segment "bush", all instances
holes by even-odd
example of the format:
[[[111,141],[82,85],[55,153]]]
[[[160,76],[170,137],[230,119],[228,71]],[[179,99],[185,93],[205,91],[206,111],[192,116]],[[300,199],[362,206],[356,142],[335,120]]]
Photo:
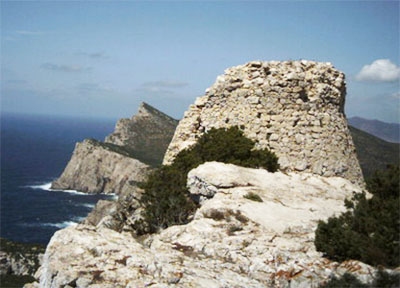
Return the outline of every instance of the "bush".
[[[396,273],[397,274],[390,274],[384,271],[380,270],[379,270],[375,276],[375,278],[371,286],[373,287],[386,288],[393,288],[400,287],[400,274]]]
[[[337,261],[343,261],[347,259],[356,259],[371,265],[383,265],[389,267],[397,267],[400,263],[400,219],[399,184],[400,177],[398,166],[389,166],[385,172],[377,172],[374,176],[367,184],[368,189],[373,195],[372,199],[367,199],[365,194],[354,195],[353,202],[347,201],[344,203],[349,210],[338,217],[330,217],[327,222],[320,221],[317,228],[315,238],[315,245],[317,250],[323,252],[325,256]]]
[[[400,274],[390,274],[381,270],[377,270],[379,271],[374,276],[372,283],[366,284],[363,283],[354,276],[348,273],[343,274],[340,278],[334,277],[327,283],[319,286],[322,288],[347,288],[345,287],[352,288],[363,288],[361,287],[370,288],[395,288],[400,286]]]
[[[370,287],[368,285],[364,284],[360,281],[354,276],[348,273],[346,273],[340,278],[333,277],[329,282],[324,285],[319,286],[321,287],[326,288],[366,288]]]
[[[245,137],[242,131],[237,127],[233,127],[228,129],[212,129],[203,135],[194,146],[179,153],[172,164],[167,166],[162,166],[151,174],[146,182],[140,185],[145,191],[141,199],[144,209],[142,216],[143,220],[136,222],[134,227],[139,234],[153,233],[172,225],[179,224],[184,224],[188,222],[190,217],[194,212],[196,208],[196,204],[190,199],[186,186],[187,173],[191,170],[204,162],[215,161],[256,168],[264,168],[274,173],[279,168],[278,159],[275,154],[267,150],[253,150],[255,142]]]
[[[253,192],[249,192],[249,193],[243,196],[244,198],[254,201],[259,202],[263,202],[262,198],[257,194]]]

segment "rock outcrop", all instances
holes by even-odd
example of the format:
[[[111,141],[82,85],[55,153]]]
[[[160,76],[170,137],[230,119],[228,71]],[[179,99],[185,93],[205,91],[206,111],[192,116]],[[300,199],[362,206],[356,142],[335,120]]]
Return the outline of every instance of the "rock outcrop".
[[[65,169],[60,178],[52,183],[52,189],[66,190],[71,189],[89,193],[103,193],[108,194],[112,193],[119,194],[131,189],[138,182],[145,180],[147,174],[150,168],[149,166],[135,159],[115,151],[102,143],[94,140],[86,140],[80,143],[77,143],[71,159]]]
[[[12,242],[3,238],[0,238],[0,275],[16,275],[20,276],[25,275],[33,276],[36,271],[39,267],[41,263],[42,258],[45,251],[45,247],[41,245]]]
[[[194,144],[201,134],[212,128],[222,128],[232,126],[240,126],[247,137],[257,142],[257,148],[267,148],[275,152],[279,159],[280,166],[283,171],[294,171],[312,173],[324,176],[337,176],[346,178],[355,183],[363,184],[363,179],[352,139],[349,132],[344,112],[345,92],[345,75],[336,69],[329,63],[323,63],[301,60],[303,61],[269,62],[253,62],[227,69],[206,92],[204,96],[198,98],[185,114],[178,126],[164,158],[164,164],[169,164],[180,151]]]
[[[178,121],[168,116],[147,104],[143,102],[139,108],[138,113],[130,119],[122,119],[118,121],[114,132],[107,137],[104,142],[89,139],[77,144],[70,160],[61,176],[53,182],[51,188],[57,190],[77,190],[83,192],[91,193],[122,194],[128,191],[132,191],[137,182],[143,181],[146,177],[152,165],[157,165],[161,163],[164,154],[172,137]]]
[[[323,177],[307,173],[271,173],[261,169],[250,169],[222,163],[211,162],[203,164],[189,173],[188,183],[191,193],[205,196],[192,222],[185,225],[169,227],[158,234],[150,235],[145,238],[135,239],[128,233],[118,233],[103,226],[96,227],[82,224],[56,232],[46,250],[43,264],[36,275],[40,282],[29,287],[108,287],[273,287],[317,287],[333,276],[339,276],[349,271],[365,282],[371,281],[376,269],[357,261],[334,262],[324,258],[314,247],[314,233],[319,219],[325,220],[330,216],[344,211],[343,200],[360,191],[359,187],[345,179],[337,177]],[[252,193],[258,195],[263,202],[253,201],[246,196]]]
[[[156,165],[161,164],[163,158],[166,150],[174,134],[178,121],[172,118],[151,106],[145,103],[142,103],[139,108],[137,114],[130,119],[125,118],[118,121],[113,133],[106,137],[105,142],[114,144],[128,148],[133,151],[137,159],[147,164]]]

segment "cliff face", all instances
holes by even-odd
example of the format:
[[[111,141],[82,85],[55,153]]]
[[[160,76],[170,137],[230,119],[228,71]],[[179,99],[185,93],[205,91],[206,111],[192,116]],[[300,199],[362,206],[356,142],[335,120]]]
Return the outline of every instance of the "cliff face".
[[[149,166],[135,159],[111,150],[102,143],[94,140],[86,140],[81,143],[77,143],[71,159],[65,169],[60,178],[52,183],[52,189],[57,189],[66,190],[70,189],[90,193],[103,193],[107,194],[111,193],[120,194],[127,190],[131,190],[136,183],[144,180],[149,170]]]
[[[52,183],[52,189],[66,190],[69,189],[90,193],[111,193],[120,194],[133,190],[136,183],[144,180],[150,169],[150,165],[155,165],[160,164],[166,149],[172,137],[177,121],[159,111],[145,103],[142,103],[137,114],[130,119],[121,119],[117,124],[114,132],[106,138],[105,143],[94,140],[86,140],[81,143],[77,143],[71,159],[60,177]]]
[[[344,211],[343,199],[350,197],[361,189],[349,181],[338,177],[327,178],[306,173],[271,173],[261,169],[244,168],[232,165],[213,162],[202,165],[188,173],[188,185],[192,194],[206,196],[191,222],[185,225],[170,227],[159,233],[140,240],[134,238],[128,233],[118,233],[103,226],[78,225],[57,232],[48,245],[42,266],[36,275],[40,282],[40,287],[61,287],[68,285],[75,287],[208,287],[317,287],[334,275],[338,276],[350,271],[364,282],[370,281],[376,269],[357,261],[347,261],[341,264],[322,258],[322,254],[316,251],[313,242],[318,219],[326,219],[333,214]],[[257,202],[245,197],[250,193],[258,195],[264,202]]]
[[[136,157],[143,162],[154,165],[161,164],[163,158],[166,150],[171,140],[177,125],[178,121],[170,117],[145,103],[142,103],[139,108],[138,113],[130,119],[122,119],[117,122],[114,132],[107,137],[106,136],[105,142],[127,147],[135,152]]]
[[[276,153],[282,170],[314,173],[323,176],[339,176],[360,184],[364,182],[344,113],[345,91],[345,75],[328,63],[304,61],[270,62],[253,62],[227,69],[206,92],[204,96],[197,99],[185,114],[178,126],[164,158],[164,164],[171,163],[176,155],[182,150],[194,144],[200,135],[211,128],[221,128],[233,126],[240,126],[247,137],[255,141],[258,148],[267,148]]]

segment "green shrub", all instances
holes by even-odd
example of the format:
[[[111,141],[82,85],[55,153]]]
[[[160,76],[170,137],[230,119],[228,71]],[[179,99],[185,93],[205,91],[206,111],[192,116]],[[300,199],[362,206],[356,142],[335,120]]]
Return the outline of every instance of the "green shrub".
[[[364,284],[360,281],[354,276],[348,273],[345,273],[342,277],[338,278],[334,277],[327,283],[325,285],[321,285],[320,287],[327,288],[368,288],[369,286],[365,284]]]
[[[218,221],[220,221],[226,218],[225,212],[216,209],[212,209],[208,211],[208,213],[204,215],[205,218],[209,218]]]
[[[354,276],[352,274],[348,273],[343,274],[340,278],[334,277],[328,282],[319,286],[322,288],[364,288],[362,287],[369,288],[396,288],[400,286],[400,274],[396,273],[397,274],[390,274],[381,270],[377,270],[379,271],[374,276],[372,283],[364,284]]]
[[[233,127],[226,129],[219,129],[213,128],[198,139],[197,143],[189,149],[181,151],[177,156],[173,164],[176,167],[181,170],[190,170],[205,162],[214,161],[235,164],[241,166],[255,168],[264,168],[271,172],[275,172],[279,169],[278,158],[274,153],[266,149],[258,150],[254,150],[255,142],[245,137],[242,131],[237,127]]]
[[[262,198],[257,194],[254,193],[254,192],[250,192],[242,197],[244,197],[244,198],[254,201],[259,202],[263,202]]]
[[[400,287],[400,275],[399,273],[391,274],[381,270],[379,270],[375,276],[375,278],[371,286],[373,287],[386,288],[395,288]]]
[[[140,234],[149,233],[153,233],[159,230],[175,224],[184,224],[188,222],[190,217],[194,212],[196,208],[196,204],[190,199],[186,186],[187,173],[191,170],[204,162],[216,161],[250,167],[264,168],[274,173],[279,168],[278,159],[275,154],[267,150],[253,150],[255,142],[245,137],[242,131],[237,127],[232,127],[228,129],[212,129],[199,138],[197,143],[190,148],[182,151],[177,155],[173,163],[167,166],[162,166],[151,174],[146,182],[139,185],[144,189],[144,193],[141,199],[144,209],[142,216],[142,221],[138,221],[134,224],[136,231]]]
[[[317,228],[315,236],[315,245],[317,250],[323,252],[325,256],[337,261],[342,261],[348,259],[356,259],[371,265],[383,265],[389,267],[397,267],[400,263],[400,212],[399,185],[400,175],[398,166],[391,166],[384,172],[377,172],[373,178],[366,184],[373,196],[370,200],[363,194],[354,195],[353,203],[346,201],[345,205],[349,209],[339,216],[329,218],[327,222],[320,221]]]

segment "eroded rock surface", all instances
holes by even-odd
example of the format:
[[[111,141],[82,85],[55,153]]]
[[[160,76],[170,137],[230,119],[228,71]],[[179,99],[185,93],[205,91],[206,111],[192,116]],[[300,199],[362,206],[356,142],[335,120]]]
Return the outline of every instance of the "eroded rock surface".
[[[105,142],[88,139],[77,144],[70,160],[61,176],[52,183],[52,189],[66,190],[70,189],[90,193],[122,194],[128,191],[132,191],[137,182],[143,181],[146,177],[151,166],[160,164],[164,154],[172,137],[178,121],[168,116],[147,104],[143,102],[138,109],[138,113],[130,119],[123,119],[119,120],[113,133],[106,137]]]
[[[331,276],[351,272],[364,282],[370,281],[376,269],[357,261],[347,261],[340,264],[326,259],[314,248],[314,233],[319,219],[323,220],[345,210],[343,200],[362,190],[346,179],[335,177],[328,178],[305,173],[271,173],[261,169],[252,169],[214,162],[203,164],[189,173],[188,182],[190,193],[206,195],[192,222],[185,225],[170,227],[157,234],[138,239],[133,238],[130,233],[119,233],[102,226],[79,225],[58,231],[51,240],[46,251],[43,264],[36,275],[40,282],[35,286],[46,287],[128,287],[280,287],[317,287]],[[258,195],[263,202],[254,201],[245,197],[250,193]],[[214,191],[212,196],[207,191]]]
[[[65,169],[60,178],[52,183],[52,189],[57,189],[64,190],[71,189],[89,193],[103,193],[108,194],[112,193],[119,194],[131,189],[138,182],[143,181],[146,177],[150,167],[144,163],[108,148],[100,142],[93,140],[86,140],[80,143],[77,143],[71,159]]]
[[[134,151],[135,157],[145,163],[153,165],[157,165],[161,164],[163,158],[166,150],[174,134],[178,121],[145,103],[142,103],[139,108],[137,114],[130,119],[126,118],[120,119],[117,123],[113,133],[106,137],[105,142],[125,147],[129,147],[130,150]]]
[[[345,75],[330,64],[303,60],[279,62],[278,61],[264,62],[256,61],[227,69],[206,92],[204,96],[198,98],[185,114],[178,126],[164,158],[164,164],[169,164],[180,151],[194,144],[201,134],[212,128],[224,128],[237,125],[242,128],[246,137],[256,141],[258,148],[267,148],[276,153],[282,170],[312,173],[324,176],[339,176],[348,179],[354,183],[363,184],[363,179],[352,139],[349,132],[344,112],[345,92]]]

